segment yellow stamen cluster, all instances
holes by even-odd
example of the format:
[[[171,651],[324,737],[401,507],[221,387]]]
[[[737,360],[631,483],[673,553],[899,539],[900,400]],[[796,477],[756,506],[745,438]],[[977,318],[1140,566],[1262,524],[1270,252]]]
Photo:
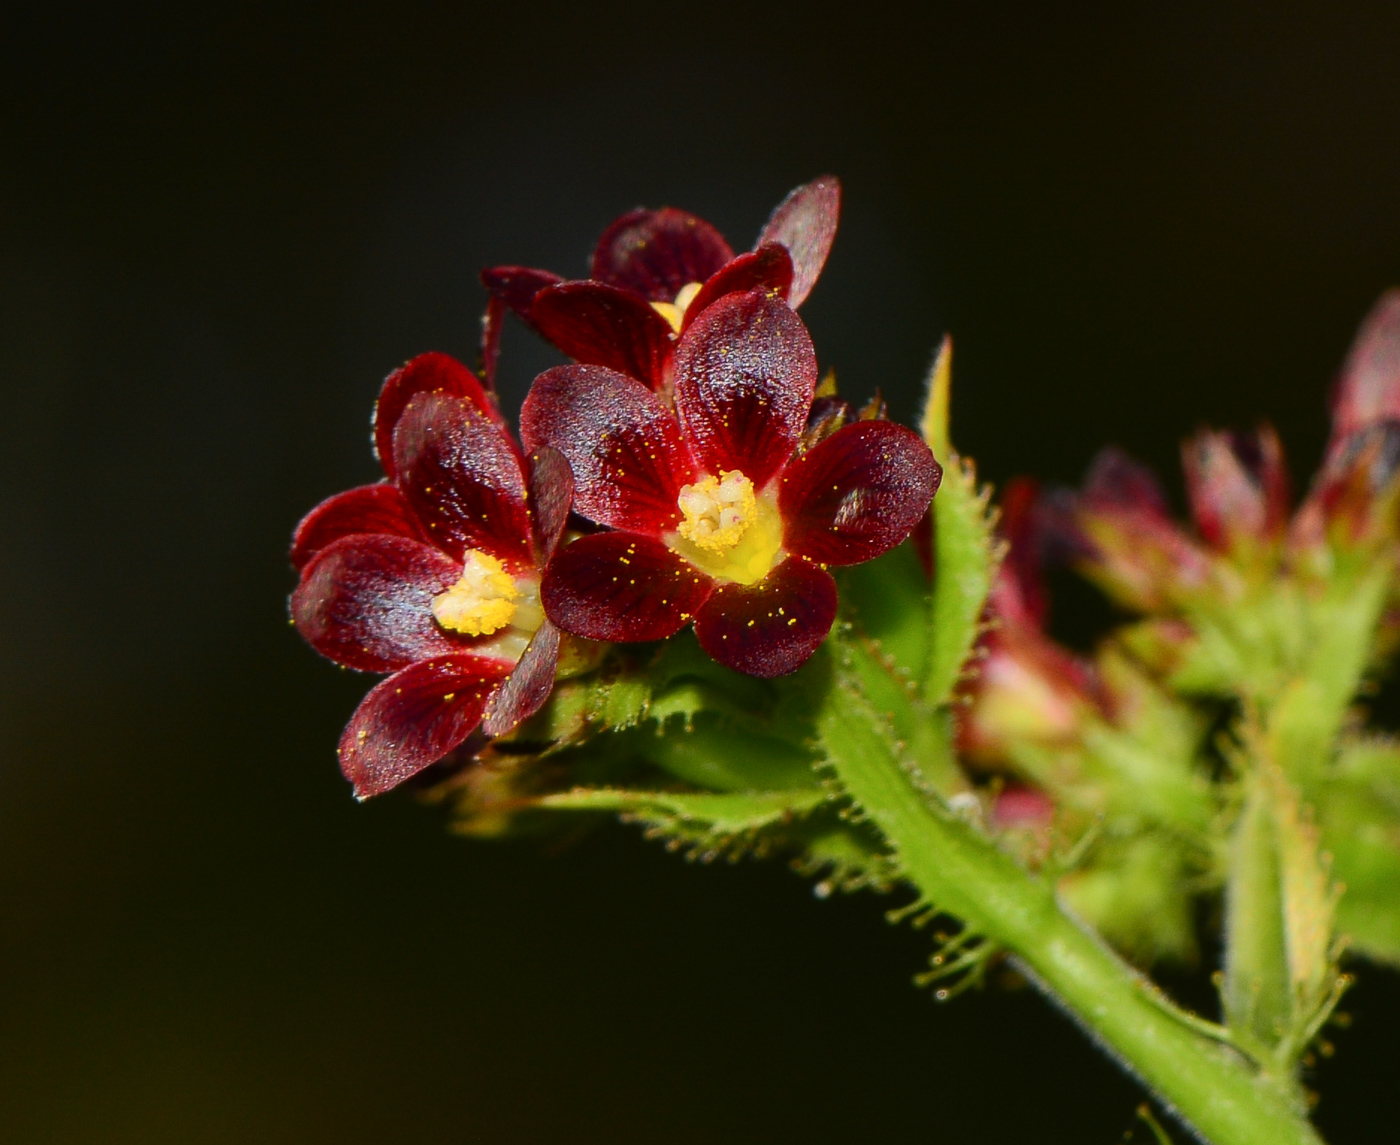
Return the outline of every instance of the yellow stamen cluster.
[[[676,334],[680,333],[686,311],[702,288],[702,283],[693,282],[683,286],[673,302],[651,302],[652,307],[666,319]]]
[[[684,516],[677,530],[681,537],[710,552],[721,554],[736,546],[756,516],[756,499],[753,484],[740,470],[721,471],[720,477],[708,476],[699,482],[683,486],[678,497],[678,506]]]
[[[464,556],[463,575],[451,588],[433,598],[432,609],[434,616],[444,628],[470,636],[488,635],[510,624],[516,616],[521,591],[498,559],[478,550],[469,550]]]

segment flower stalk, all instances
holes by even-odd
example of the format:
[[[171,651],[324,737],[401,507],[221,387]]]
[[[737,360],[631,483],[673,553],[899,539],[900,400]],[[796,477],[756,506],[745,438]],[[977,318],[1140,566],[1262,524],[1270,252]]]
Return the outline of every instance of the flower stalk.
[[[1213,1145],[1319,1145],[1320,1140],[1294,1095],[1252,1066],[1242,1054],[1197,1030],[1199,1022],[1179,1010],[1150,983],[1059,906],[1050,883],[1029,874],[979,830],[941,805],[921,784],[917,763],[904,760],[883,719],[847,677],[834,683],[840,700],[823,706],[819,729],[827,763],[847,793],[886,837],[904,876],[926,905],[956,916],[996,945],[1004,947],[1042,991],[1062,1008],[1126,1069],[1138,1076],[1190,1130]]]

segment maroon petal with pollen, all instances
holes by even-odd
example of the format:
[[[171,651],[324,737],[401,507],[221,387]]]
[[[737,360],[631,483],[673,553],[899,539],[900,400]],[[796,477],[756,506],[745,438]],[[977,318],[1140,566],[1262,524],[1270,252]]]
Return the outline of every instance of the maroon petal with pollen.
[[[437,626],[431,610],[432,598],[457,582],[462,568],[433,547],[407,538],[361,534],[342,538],[321,551],[306,568],[290,600],[292,615],[299,632],[318,652],[347,667],[367,671],[391,671],[430,656],[459,651],[463,644]]]
[[[394,455],[400,486],[429,539],[458,560],[469,549],[480,549],[518,568],[533,565],[530,522],[526,507],[526,486],[520,459],[505,431],[462,399],[439,394],[419,394],[406,407],[394,435]]]
[[[543,567],[552,555],[564,531],[573,503],[573,479],[572,472],[564,455],[550,445],[533,452],[527,462],[529,470],[529,500],[527,506],[531,518],[537,567]]]
[[[681,517],[676,504],[681,485],[695,481],[695,467],[681,439],[679,426],[660,398],[635,379],[599,367],[576,365],[553,368],[538,376],[522,407],[521,432],[527,450],[551,446],[563,453],[574,475],[574,510],[598,524],[655,534],[675,527]]]
[[[560,630],[547,618],[534,635],[521,658],[491,701],[482,725],[484,733],[491,736],[502,736],[537,712],[548,698],[553,688],[558,661]]]
[[[656,539],[627,532],[610,532],[581,537],[558,552],[544,573],[540,594],[546,613],[561,629],[590,639],[619,642],[659,640],[671,636],[686,625],[712,592],[713,582]]]
[[[534,300],[541,290],[564,281],[561,276],[548,271],[516,266],[499,266],[481,271],[480,279],[493,296],[506,304],[527,324],[534,327],[531,311]]]
[[[533,304],[532,317],[539,332],[565,354],[582,363],[607,367],[635,377],[657,389],[663,379],[666,361],[674,344],[670,323],[643,298],[634,293],[598,282],[569,282],[542,291]]]
[[[689,213],[672,208],[653,210],[638,209],[615,219],[600,239],[593,254],[591,277],[640,294],[648,300],[671,302],[687,283],[703,283],[734,257],[732,249],[712,225]]]
[[[463,742],[479,723],[490,695],[511,667],[508,662],[465,655],[453,655],[417,662],[384,680],[370,691],[354,713],[343,734],[338,749],[341,769],[360,800],[381,794],[428,767]]]
[[[293,566],[298,572],[321,550],[342,537],[358,533],[395,535],[421,540],[422,535],[400,490],[390,483],[381,483],[352,489],[333,496],[322,502],[302,519],[294,533],[290,557]]]
[[[941,468],[924,442],[914,431],[891,422],[867,421],[847,425],[788,466],[783,475],[778,504],[785,522],[784,547],[824,564],[845,565],[870,560],[905,540],[928,508],[941,479]]]
[[[701,469],[712,474],[738,468],[760,489],[785,464],[805,427],[817,379],[815,353],[805,326],[784,302],[756,291],[727,295],[706,309],[680,340],[675,357],[676,405],[685,436]]]
[[[717,588],[697,614],[695,624],[697,639],[708,654],[721,664],[748,675],[770,678],[793,672],[809,658],[829,632],[837,611],[837,591],[834,579],[826,571],[798,557],[790,557],[755,585],[726,584]]]
[[[753,252],[739,255],[709,279],[686,308],[683,326],[688,327],[700,314],[718,299],[728,294],[759,290],[786,299],[793,277],[792,263],[786,248],[771,242]]]
[[[838,223],[841,193],[839,180],[832,176],[823,176],[791,192],[775,210],[761,233],[755,246],[770,242],[780,243],[789,251],[795,269],[789,300],[791,306],[796,309],[806,298],[819,276],[833,243]]]
[[[393,479],[397,473],[393,458],[393,434],[395,426],[409,402],[419,393],[440,393],[462,397],[493,420],[500,421],[499,413],[489,399],[479,380],[466,366],[445,354],[433,352],[417,356],[386,379],[376,405],[373,420],[373,431],[376,453],[388,476]]]

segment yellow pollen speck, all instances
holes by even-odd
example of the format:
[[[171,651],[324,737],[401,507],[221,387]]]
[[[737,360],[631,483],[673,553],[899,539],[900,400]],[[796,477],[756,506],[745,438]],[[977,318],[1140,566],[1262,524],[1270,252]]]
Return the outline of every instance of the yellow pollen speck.
[[[455,692],[451,693],[448,693],[443,696],[443,702],[451,702],[455,697]]]
[[[471,636],[488,635],[511,623],[517,611],[517,601],[521,594],[514,581],[497,558],[477,550],[469,550],[464,556],[463,575],[450,589],[434,597],[431,605],[434,616],[444,628]]]
[[[684,518],[677,529],[681,537],[710,552],[723,553],[736,546],[755,517],[756,499],[752,482],[739,470],[722,471],[719,478],[709,476],[696,483],[683,486],[678,497],[678,504]]]

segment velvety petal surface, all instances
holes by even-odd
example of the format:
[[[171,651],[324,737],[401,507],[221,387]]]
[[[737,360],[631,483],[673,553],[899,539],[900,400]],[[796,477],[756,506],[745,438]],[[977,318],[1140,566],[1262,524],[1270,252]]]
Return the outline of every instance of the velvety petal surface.
[[[562,535],[572,508],[574,483],[571,469],[563,454],[552,446],[545,446],[533,452],[527,460],[529,475],[529,499],[527,505],[531,519],[537,566],[542,568],[553,553]]]
[[[533,566],[531,527],[526,507],[526,484],[521,461],[505,430],[460,398],[440,394],[419,394],[408,404],[395,431],[393,448],[400,486],[428,538],[457,560],[469,549],[480,549],[518,568]]]
[[[538,331],[566,355],[580,362],[610,368],[639,379],[656,389],[663,380],[666,361],[673,345],[673,332],[668,321],[638,294],[600,282],[584,281],[566,283],[541,291],[531,310]]]
[[[639,293],[648,300],[671,302],[685,284],[703,283],[734,257],[732,249],[712,225],[689,213],[672,208],[656,210],[639,209],[620,216],[606,230],[595,248],[591,270],[592,278]]]
[[[358,533],[395,535],[422,540],[422,535],[400,490],[393,484],[380,483],[352,489],[333,496],[322,502],[303,518],[294,532],[290,556],[292,565],[299,571],[321,550],[342,537]]]
[[[798,557],[791,557],[775,568],[759,584],[747,586],[732,583],[719,586],[699,610],[694,621],[697,638],[706,652],[721,664],[749,675],[770,679],[792,672],[809,658],[828,633],[836,616],[838,596],[835,581],[828,572]]]
[[[534,714],[542,707],[552,691],[558,662],[560,630],[547,618],[532,638],[521,658],[489,703],[482,727],[486,734],[493,736],[503,735]]]
[[[819,276],[834,241],[839,217],[841,190],[839,180],[833,176],[823,176],[792,191],[774,211],[757,240],[756,248],[770,242],[781,243],[791,254],[794,272],[789,298],[790,305],[796,309],[805,300]]]
[[[480,721],[490,695],[511,667],[508,662],[456,654],[420,661],[383,680],[365,696],[345,729],[338,749],[341,771],[354,786],[355,795],[361,800],[388,791],[438,760],[463,742]]]
[[[460,651],[463,643],[438,627],[431,610],[432,598],[458,581],[462,567],[432,546],[411,539],[379,534],[356,534],[333,542],[308,563],[290,600],[292,616],[299,632],[318,652],[345,666],[366,671],[391,671],[430,656]]]
[[[716,300],[728,294],[758,290],[786,299],[793,277],[792,262],[786,249],[779,244],[771,243],[762,246],[755,251],[739,255],[708,280],[686,309],[683,326],[688,326]]]
[[[682,428],[697,464],[712,475],[724,470],[740,470],[758,487],[762,487],[785,463],[804,431],[818,375],[812,342],[800,318],[781,300],[756,291],[725,296],[706,309],[679,341],[675,359],[675,396]]]
[[[540,594],[547,616],[563,630],[591,639],[618,642],[658,640],[669,637],[686,625],[712,592],[712,581],[654,538],[626,532],[610,532],[581,537],[559,551],[544,573]]]
[[[789,465],[783,474],[779,494],[779,507],[785,522],[784,547],[824,564],[845,565],[870,560],[905,540],[928,508],[941,479],[941,468],[922,439],[909,428],[887,421],[865,421],[847,425]]]
[[[660,398],[635,379],[596,366],[560,366],[539,375],[523,404],[520,427],[527,450],[551,446],[562,452],[574,475],[574,511],[600,524],[654,534],[673,528],[680,519],[677,501],[681,485],[695,480],[695,470],[675,419]]]
[[[494,297],[500,300],[529,325],[535,326],[530,312],[535,298],[541,290],[564,281],[563,277],[548,271],[516,266],[499,266],[481,271],[480,277],[483,284]]]
[[[387,378],[381,390],[374,412],[373,429],[376,452],[388,476],[393,479],[397,473],[393,457],[393,435],[396,424],[410,401],[419,393],[441,393],[462,398],[493,420],[500,421],[500,416],[477,377],[464,365],[446,354],[432,352],[417,356]]]

